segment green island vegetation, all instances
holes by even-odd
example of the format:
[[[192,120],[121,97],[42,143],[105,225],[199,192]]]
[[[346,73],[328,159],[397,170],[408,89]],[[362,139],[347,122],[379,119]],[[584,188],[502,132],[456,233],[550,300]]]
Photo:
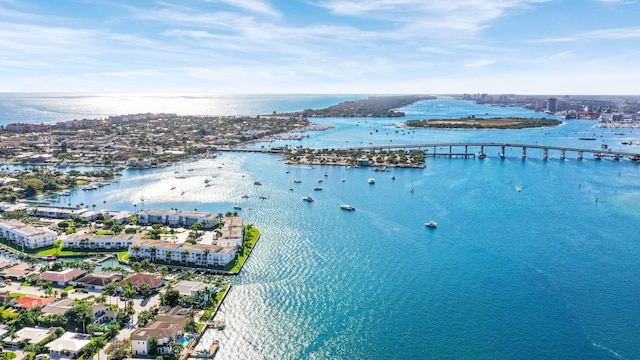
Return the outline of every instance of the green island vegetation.
[[[286,162],[292,164],[334,165],[347,166],[358,166],[364,158],[369,161],[369,166],[407,167],[418,168],[424,167],[425,157],[424,153],[419,150],[414,150],[406,151],[401,149],[395,150],[376,149],[372,150],[344,149],[312,149],[299,147],[297,148],[282,148],[281,152]]]
[[[392,110],[402,107],[424,100],[431,100],[436,98],[432,96],[416,95],[402,95],[398,96],[374,96],[361,100],[349,101],[321,109],[307,109],[301,112],[302,117],[404,117],[404,112]]]
[[[410,120],[403,123],[404,127],[415,128],[455,129],[518,129],[542,127],[550,127],[560,125],[562,121],[552,119],[540,118],[521,118],[513,117],[491,118],[477,118],[473,115],[465,118],[449,119]]]

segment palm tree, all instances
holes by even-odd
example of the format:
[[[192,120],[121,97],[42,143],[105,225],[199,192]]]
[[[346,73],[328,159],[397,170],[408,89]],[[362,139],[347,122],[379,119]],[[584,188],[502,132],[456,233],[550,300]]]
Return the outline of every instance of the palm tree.
[[[171,250],[167,250],[165,253],[165,261],[167,261],[167,262],[171,261],[171,256],[173,253],[173,251]]]
[[[131,247],[133,248],[132,249],[134,253],[134,257],[137,257],[137,255],[140,251],[140,249],[141,249],[139,245],[135,245]]]
[[[189,250],[185,249],[184,249],[181,254],[182,258],[182,261],[186,264],[187,261],[186,261],[189,254],[190,253]]]
[[[156,259],[157,248],[154,246],[152,246],[149,250],[151,257],[151,261],[155,261]]]
[[[204,252],[204,260],[206,265],[208,265],[208,256],[210,253],[211,252],[210,249],[205,249]]]

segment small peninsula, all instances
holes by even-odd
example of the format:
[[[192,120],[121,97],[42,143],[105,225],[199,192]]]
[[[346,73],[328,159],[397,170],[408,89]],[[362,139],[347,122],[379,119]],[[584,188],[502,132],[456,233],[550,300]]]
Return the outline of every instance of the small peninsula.
[[[362,100],[350,101],[340,103],[336,105],[321,109],[309,109],[305,110],[300,113],[303,117],[404,117],[404,112],[392,110],[410,105],[419,101],[437,99],[433,96],[417,95],[403,95],[401,96],[372,96]]]
[[[402,126],[410,128],[423,128],[446,129],[518,129],[542,127],[549,127],[561,125],[562,121],[552,119],[540,118],[520,118],[512,117],[490,118],[477,118],[473,115],[465,118],[449,119],[410,120],[403,123]]]

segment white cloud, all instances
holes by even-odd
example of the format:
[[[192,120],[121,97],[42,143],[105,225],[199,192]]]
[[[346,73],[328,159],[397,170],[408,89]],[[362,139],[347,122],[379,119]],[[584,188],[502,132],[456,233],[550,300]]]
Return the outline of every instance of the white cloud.
[[[281,14],[274,9],[267,3],[261,0],[208,0],[205,2],[214,3],[223,3],[246,10],[257,13],[279,18],[281,17]]]

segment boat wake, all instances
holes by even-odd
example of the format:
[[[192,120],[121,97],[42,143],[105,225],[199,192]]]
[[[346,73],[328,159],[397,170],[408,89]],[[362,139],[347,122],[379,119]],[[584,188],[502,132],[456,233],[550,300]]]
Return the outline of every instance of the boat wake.
[[[628,358],[626,358],[620,354],[611,349],[608,348],[598,343],[594,342],[591,344],[596,348],[604,350],[608,352],[612,355],[617,359],[621,359],[625,360]]]

